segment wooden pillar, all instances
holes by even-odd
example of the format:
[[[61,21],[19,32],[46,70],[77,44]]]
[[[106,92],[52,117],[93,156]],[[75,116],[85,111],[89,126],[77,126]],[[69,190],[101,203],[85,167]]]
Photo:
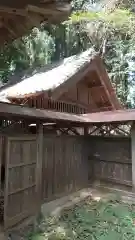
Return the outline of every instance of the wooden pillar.
[[[89,127],[88,126],[84,126],[84,136],[90,135],[89,134]]]
[[[2,232],[0,232],[0,240],[6,240],[10,239],[7,235],[6,233]]]
[[[135,124],[134,122],[131,128],[131,151],[132,165],[132,187],[134,192],[135,190]]]
[[[41,202],[42,196],[42,169],[43,153],[43,125],[42,123],[38,123],[37,126],[38,137],[37,142],[37,191],[39,194],[39,202]]]

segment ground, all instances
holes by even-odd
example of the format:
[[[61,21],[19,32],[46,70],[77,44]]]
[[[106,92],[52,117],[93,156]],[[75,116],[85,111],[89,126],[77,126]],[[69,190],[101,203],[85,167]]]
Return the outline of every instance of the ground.
[[[90,198],[90,197],[84,200],[69,208],[64,209],[59,216],[49,216],[45,218],[42,216],[38,221],[39,225],[35,232],[30,232],[26,238],[28,240],[74,240],[78,239],[82,240],[86,239],[91,240],[135,240],[135,204],[130,204],[122,202],[121,200],[113,196],[109,199],[101,200],[98,199],[94,200]]]

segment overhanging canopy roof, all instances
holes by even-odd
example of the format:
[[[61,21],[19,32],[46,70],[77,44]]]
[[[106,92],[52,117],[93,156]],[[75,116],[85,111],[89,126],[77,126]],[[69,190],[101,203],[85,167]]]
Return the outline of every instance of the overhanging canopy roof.
[[[84,117],[84,121],[86,121],[93,124],[94,123],[123,123],[133,121],[135,121],[135,109],[124,109],[122,110],[110,111],[102,112],[87,114],[83,114],[82,116]]]
[[[25,119],[29,119],[34,121],[38,121],[39,120],[43,122],[54,122],[73,123],[79,125],[77,124],[82,124],[87,121],[83,116],[75,115],[66,113],[58,112],[51,111],[38,109],[30,108],[12,104],[0,102],[0,117],[5,118],[10,118]]]
[[[62,122],[67,124],[68,123],[73,123],[73,124],[78,126],[87,125],[93,125],[103,123],[107,124],[110,123],[123,123],[135,121],[135,109],[130,109],[132,110],[126,109],[113,111],[101,112],[86,114],[78,115],[66,113],[51,111],[39,109],[30,108],[18,105],[0,102],[0,117],[5,118],[10,118],[12,117],[20,119],[30,119],[35,121],[39,120],[43,122],[54,122],[58,123]]]
[[[27,33],[32,27],[39,26],[39,25],[42,21],[54,23],[59,22],[63,20],[67,17],[70,12],[71,8],[70,4],[70,0],[61,1],[53,0],[20,0],[22,1],[14,0],[1,0],[0,3],[0,45],[13,40]]]

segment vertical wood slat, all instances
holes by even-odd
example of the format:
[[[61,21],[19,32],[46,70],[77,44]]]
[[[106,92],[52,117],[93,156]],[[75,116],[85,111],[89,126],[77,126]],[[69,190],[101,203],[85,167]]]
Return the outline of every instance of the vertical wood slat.
[[[38,103],[38,108],[42,108],[41,101],[41,96],[39,96],[37,97]]]
[[[8,207],[8,184],[9,178],[8,163],[10,155],[10,141],[8,141],[7,137],[6,139],[6,147],[7,151],[6,152],[5,171],[5,187],[4,192],[5,190],[4,195],[4,224],[6,229],[8,226],[8,221],[6,212]]]
[[[29,99],[28,100],[26,104],[30,107],[35,107],[41,109],[47,109],[54,110],[62,112],[75,113],[77,114],[83,112],[81,113],[85,112],[85,107],[80,107],[82,106],[77,105],[77,103],[70,103],[62,101],[57,101],[47,98],[46,98],[43,96],[36,96],[36,97]]]
[[[56,101],[54,101],[54,111],[56,108]]]
[[[127,186],[131,186],[132,184],[132,174],[131,153],[131,139],[127,137],[128,138],[122,137],[100,137],[92,136],[94,137],[89,137],[89,143],[91,147],[89,151],[90,156],[90,164],[92,164],[94,168],[94,178],[102,181],[115,183],[116,184],[121,184]]]
[[[131,128],[131,150],[132,164],[132,181],[133,191],[135,191],[135,124],[133,124]]]
[[[42,178],[42,184],[43,182],[42,189],[43,193],[42,197],[42,201],[47,201],[52,200],[62,195],[66,195],[70,192],[75,191],[79,189],[83,186],[84,187],[88,185],[88,168],[86,168],[86,164],[88,156],[83,157],[83,154],[81,145],[84,140],[83,136],[78,137],[74,136],[63,136],[50,135],[44,137],[44,150]],[[46,189],[46,184],[48,188],[48,191],[44,190]]]
[[[52,101],[52,108],[54,111],[55,107],[55,101]]]
[[[47,194],[47,184],[46,180],[47,176],[46,178],[44,177],[46,173],[46,171],[45,171],[47,168],[47,160],[46,162],[47,156],[47,141],[48,140],[44,139],[43,144],[44,148],[43,146],[44,151],[43,149],[43,154],[42,169],[42,199],[45,199],[45,197]]]
[[[39,200],[38,198],[39,194],[39,190],[37,186],[37,180],[36,178],[39,173],[37,170],[38,168],[36,153],[37,153],[37,142],[35,136],[26,136],[25,135],[18,137],[7,137],[6,146],[7,151],[6,152],[6,172],[5,191],[4,198],[5,196],[4,217],[4,228],[6,229],[13,226],[24,219],[32,214],[36,214],[39,210]],[[41,172],[40,175],[41,177]]]
[[[64,105],[63,109],[64,113],[66,111],[65,108],[65,103],[62,104]]]
[[[5,153],[4,148],[5,141],[5,137],[1,135],[0,138],[0,170],[3,163],[4,158],[5,156],[4,157]],[[1,185],[1,180],[0,183],[0,191],[1,189],[2,186]],[[0,180],[1,178],[1,170],[0,172]]]
[[[62,112],[64,112],[64,103],[62,103]]]
[[[37,147],[37,180],[36,178],[37,184],[36,182],[37,191],[39,194],[39,208],[40,206],[42,195],[42,173],[41,175],[42,171],[42,167],[43,153],[43,124],[41,123],[39,123],[37,127],[38,131]]]
[[[51,109],[50,100],[49,98],[48,101],[48,109]]]

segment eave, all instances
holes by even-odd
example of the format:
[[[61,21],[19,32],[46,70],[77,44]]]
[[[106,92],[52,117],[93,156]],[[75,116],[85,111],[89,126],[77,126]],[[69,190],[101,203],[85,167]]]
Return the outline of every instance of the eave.
[[[62,21],[66,19],[70,13],[71,9],[70,1],[62,1],[64,2],[56,1],[47,0],[49,1],[28,0],[16,1],[17,0],[11,1],[7,0],[3,1],[4,0],[0,1],[0,46],[8,42],[10,42],[28,33],[33,27],[37,27],[43,22],[49,23],[53,23],[55,24]]]

